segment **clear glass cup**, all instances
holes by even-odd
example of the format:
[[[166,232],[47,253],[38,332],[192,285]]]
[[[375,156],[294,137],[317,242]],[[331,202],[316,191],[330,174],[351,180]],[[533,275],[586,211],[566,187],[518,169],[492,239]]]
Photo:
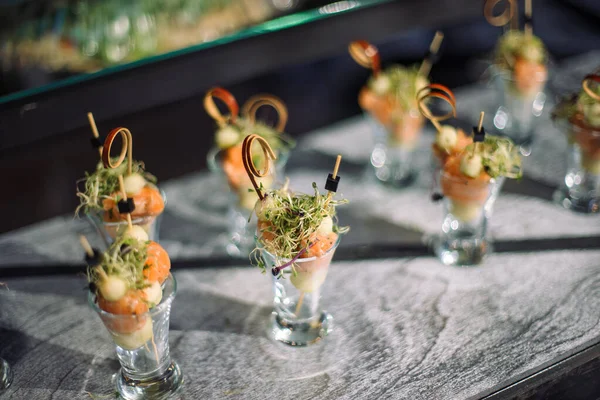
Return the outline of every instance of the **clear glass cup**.
[[[579,119],[573,119],[560,124],[560,128],[566,133],[568,138],[567,167],[565,178],[561,186],[554,195],[554,200],[567,209],[583,213],[600,213],[600,127],[593,127],[589,126]]]
[[[88,220],[97,231],[106,247],[110,246],[118,234],[126,229],[129,224],[125,219],[117,222],[104,221],[105,211],[98,211],[96,212],[87,212],[86,216]],[[156,216],[151,216],[132,218],[132,224],[143,228],[149,236],[149,240],[159,242],[159,231],[162,218],[162,213]],[[166,208],[167,200],[165,192],[159,189]]]
[[[414,151],[418,144],[424,123],[424,119],[416,107],[396,118],[387,127],[368,113],[364,114],[374,134],[374,147],[371,153],[370,162],[377,180],[387,185],[400,188],[410,185],[415,179],[417,175],[417,169],[414,162]]]
[[[442,233],[434,239],[433,249],[438,258],[446,265],[464,266],[476,265],[482,263],[484,256],[491,251],[490,245],[487,239],[487,232],[488,220],[491,216],[494,204],[505,178],[491,179],[488,183],[455,176],[442,171],[439,180],[439,185],[444,196],[444,217],[442,225]]]
[[[240,179],[244,182],[236,191],[231,184],[228,184],[228,178],[222,166],[222,160],[224,156],[224,150],[214,147],[208,152],[207,159],[207,164],[211,172],[217,175],[223,184],[224,190],[228,191],[228,205],[227,210],[229,245],[226,250],[230,256],[247,256],[254,247],[255,228],[256,224],[250,223],[254,217],[253,212],[258,196],[255,192],[249,192],[253,187],[248,178],[245,170],[241,171]],[[274,187],[280,184],[278,179],[285,176],[285,169],[289,156],[289,149],[284,148],[277,151],[277,159],[275,163],[271,163],[271,169],[264,180],[262,182],[265,187]]]
[[[11,369],[9,365],[4,359],[0,358],[0,391],[3,390],[7,389],[11,384],[13,379],[13,374]]]
[[[162,285],[163,293],[161,302],[143,315],[119,315],[109,313],[99,308],[94,295],[90,292],[88,299],[90,306],[97,312],[115,343],[117,356],[121,366],[116,382],[117,391],[125,399],[167,399],[179,390],[183,382],[183,377],[179,366],[170,357],[168,338],[171,306],[176,294],[177,285],[174,277],[170,275]]]
[[[519,87],[511,72],[496,67],[492,67],[492,78],[496,87],[498,108],[496,110],[493,119],[494,127],[500,132],[511,139],[518,145],[526,145],[531,143],[535,127],[543,111],[547,97],[544,91],[547,78],[546,76],[533,76],[531,83],[525,87]]]
[[[270,331],[271,338],[292,346],[306,346],[317,343],[331,332],[333,328],[333,317],[321,308],[320,299],[321,288],[326,278],[330,264],[341,239],[341,235],[338,235],[338,239],[326,253],[319,257],[301,258],[293,262],[293,269],[291,266],[282,270],[283,277],[273,276],[274,309],[272,327]],[[285,263],[290,260],[281,259],[261,248],[260,254],[268,270]],[[261,244],[257,239],[256,243],[260,248]]]

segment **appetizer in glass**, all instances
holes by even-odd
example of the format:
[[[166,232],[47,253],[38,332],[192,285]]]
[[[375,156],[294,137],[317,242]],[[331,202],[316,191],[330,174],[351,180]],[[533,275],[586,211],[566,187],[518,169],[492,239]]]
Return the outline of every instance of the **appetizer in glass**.
[[[127,228],[126,214],[119,210],[118,204],[121,197],[118,177],[123,174],[125,191],[128,197],[134,201],[136,207],[131,211],[132,225],[140,226],[149,236],[153,241],[158,241],[158,218],[165,209],[165,194],[156,187],[156,177],[145,171],[143,162],[132,160],[132,134],[127,128],[116,128],[110,132],[101,148],[101,161],[94,172],[85,174],[85,178],[77,183],[83,182],[83,191],[78,184],[77,195],[81,201],[76,210],[77,215],[82,210],[101,235],[107,247],[121,231]],[[110,153],[113,141],[119,134],[122,138],[123,144],[122,150],[118,158],[111,157]]]
[[[267,190],[261,187],[254,178],[264,176],[268,170],[260,172],[251,163],[249,152],[255,139],[263,148],[266,159],[272,159],[272,152],[268,147],[268,143],[259,137],[253,135],[246,138],[244,142],[245,165],[259,198],[255,207],[255,212],[258,219],[256,234],[256,246],[252,254],[254,259],[263,272],[270,270],[273,276],[274,304],[274,318],[271,333],[274,339],[292,346],[306,346],[317,342],[328,334],[332,328],[332,317],[322,309],[319,302],[321,287],[326,279],[330,264],[341,237],[349,228],[336,225],[336,207],[347,202],[344,200],[334,200],[333,197],[340,179],[338,172],[341,156],[338,157],[333,174],[329,174],[325,187],[328,193],[323,196],[313,182],[314,194],[310,195],[291,192],[286,183],[283,188]]]
[[[560,128],[566,133],[568,139],[567,170],[563,184],[555,195],[555,199],[564,207],[581,213],[600,213],[600,74],[590,74],[584,78],[581,92],[559,103],[553,112],[552,117]]]
[[[284,170],[290,151],[294,144],[293,140],[283,133],[288,117],[287,109],[282,101],[277,97],[266,94],[260,94],[252,97],[244,104],[240,117],[238,103],[232,94],[223,88],[213,88],[207,92],[204,101],[204,105],[207,112],[217,123],[218,127],[215,136],[215,147],[209,151],[207,161],[210,169],[221,176],[228,183],[230,194],[228,207],[230,244],[227,249],[231,255],[248,254],[253,245],[253,234],[248,227],[248,216],[252,211],[258,198],[246,173],[242,160],[242,143],[245,137],[251,134],[256,134],[265,139],[277,156],[277,162],[270,166],[272,172],[259,180],[264,188],[272,187],[276,178],[284,175]],[[277,112],[278,121],[275,127],[271,127],[264,123],[257,120],[257,111],[264,106],[269,106]],[[254,163],[261,168],[267,164],[258,145],[252,149],[252,158]],[[222,115],[215,103],[214,99],[219,99],[226,105],[229,111],[228,115]]]
[[[417,102],[417,94],[421,89],[429,84],[428,76],[435,56],[443,39],[443,33],[437,32],[430,47],[429,53],[419,68],[415,66],[409,67],[394,65],[382,70],[379,53],[376,47],[363,40],[352,42],[349,46],[349,53],[359,65],[373,70],[373,74],[359,93],[358,101],[375,133],[375,146],[371,155],[371,163],[375,170],[375,175],[378,180],[399,187],[405,186],[414,180],[416,173],[413,161],[413,152],[419,141],[425,120],[419,112]]]
[[[499,0],[488,0],[485,5],[484,13],[489,23],[495,26],[499,26],[511,24],[511,28],[506,31],[497,42],[493,59],[493,72],[499,96],[498,101],[499,105],[494,116],[494,126],[519,144],[523,144],[531,141],[537,119],[541,114],[545,105],[546,97],[544,90],[548,75],[548,53],[541,39],[533,34],[531,22],[532,9],[531,0],[526,0],[524,31],[519,30],[517,25],[518,21],[517,2],[513,0],[508,2],[508,7],[501,16],[492,16],[492,10]]]
[[[89,304],[98,314],[116,345],[116,351],[121,367],[116,382],[118,392],[125,399],[165,399],[177,391],[183,380],[179,366],[170,358],[168,341],[170,312],[177,288],[175,279],[170,273],[170,260],[166,251],[157,243],[148,239],[146,232],[139,226],[129,225],[128,229],[112,243],[110,247],[103,253],[91,248],[83,236],[82,243],[86,251],[86,261],[88,265]]]
[[[444,200],[444,218],[441,235],[434,241],[434,251],[444,264],[465,266],[479,264],[489,251],[489,245],[486,237],[488,220],[491,215],[493,206],[505,178],[519,178],[521,174],[521,158],[518,147],[508,138],[486,135],[482,125],[484,117],[482,112],[479,127],[473,129],[473,143],[468,145],[461,153],[447,157],[439,177],[441,193],[434,193],[433,200]]]

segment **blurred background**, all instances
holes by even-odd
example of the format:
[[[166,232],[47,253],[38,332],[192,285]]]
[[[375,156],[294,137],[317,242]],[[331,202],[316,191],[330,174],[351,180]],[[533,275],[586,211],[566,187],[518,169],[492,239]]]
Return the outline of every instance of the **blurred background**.
[[[71,212],[77,204],[75,181],[96,164],[96,154],[89,144],[90,133],[85,113],[92,110],[102,136],[115,126],[126,126],[134,133],[136,158],[144,159],[161,181],[206,168],[206,154],[213,142],[214,124],[202,108],[203,93],[215,84],[229,89],[241,103],[254,94],[267,91],[281,97],[288,106],[290,118],[287,130],[295,137],[360,113],[356,98],[370,71],[358,67],[346,52],[348,42],[364,38],[378,45],[384,65],[394,62],[409,64],[421,61],[436,29],[445,32],[440,61],[433,67],[432,80],[454,88],[479,81],[502,29],[490,26],[483,17],[481,0],[374,0],[333,2],[320,0],[0,0],[0,166],[2,187],[0,233],[50,217]],[[545,43],[555,62],[600,48],[600,2],[596,0],[534,0],[534,31]]]

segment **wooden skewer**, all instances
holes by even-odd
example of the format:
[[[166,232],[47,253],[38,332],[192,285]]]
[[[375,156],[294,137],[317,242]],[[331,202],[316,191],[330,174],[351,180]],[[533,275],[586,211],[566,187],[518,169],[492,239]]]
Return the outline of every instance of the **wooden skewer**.
[[[478,133],[481,132],[483,125],[484,118],[485,112],[483,111],[481,111],[478,125],[477,130]],[[479,148],[479,142],[475,142],[477,143],[474,143],[473,150],[471,154],[471,156],[474,156],[475,150]]]
[[[261,191],[259,186],[255,178],[263,177],[270,171],[270,160],[276,160],[276,155],[266,140],[260,136],[254,134],[246,136],[242,144],[242,159],[244,167],[260,200],[263,200],[265,196]],[[254,140],[258,141],[263,152],[265,163],[265,167],[264,171],[260,171],[256,168],[251,152]]]
[[[341,155],[337,155],[336,161],[334,167],[332,176],[334,180],[337,176],[342,157]],[[332,197],[334,192],[330,191],[328,191],[327,198],[325,205],[326,206],[327,206]]]
[[[429,53],[427,57],[423,60],[419,69],[418,74],[420,76],[428,76],[430,72],[432,66],[429,54],[430,55],[434,55],[438,52],[444,37],[444,35],[441,31],[437,31],[430,45],[429,49]]]
[[[79,238],[80,243],[86,253],[89,257],[93,257],[94,256],[94,252],[86,237],[84,235],[80,235]]]
[[[524,31],[526,35],[531,36],[532,34],[532,26],[530,20],[531,22],[532,14],[532,0],[525,0],[525,10],[526,22],[524,27]]]
[[[93,257],[94,256],[94,252],[86,237],[84,235],[80,235],[79,237],[80,243],[86,253],[89,257]],[[108,277],[106,273],[102,267],[98,265],[95,269],[102,279],[106,280]]]
[[[99,139],[99,133],[92,112],[88,112],[87,115],[90,126],[92,130],[93,136],[97,139]],[[103,148],[101,145],[98,149],[100,158],[102,158],[102,154]]]
[[[127,201],[127,195],[125,189],[123,177],[122,175],[119,175],[118,180],[119,178],[119,183],[121,192],[122,194],[123,200]],[[127,222],[130,229],[132,229],[133,226],[131,217],[131,213],[127,213]]]

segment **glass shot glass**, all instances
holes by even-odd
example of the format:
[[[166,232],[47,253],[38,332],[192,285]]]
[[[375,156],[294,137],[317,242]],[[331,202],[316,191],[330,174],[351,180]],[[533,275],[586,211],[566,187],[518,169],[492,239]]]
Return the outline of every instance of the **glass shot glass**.
[[[582,213],[600,213],[600,127],[593,127],[589,126],[579,119],[570,119],[559,124],[559,128],[564,131],[568,139],[567,162],[567,169],[563,183],[554,195],[554,200],[565,208]]]
[[[95,295],[90,292],[88,296],[88,301],[90,305],[98,314],[115,343],[117,356],[121,366],[116,381],[117,392],[126,400],[153,399],[167,399],[179,390],[183,382],[183,377],[179,366],[170,357],[168,338],[171,307],[176,294],[177,286],[175,278],[170,274],[162,285],[163,294],[161,302],[156,306],[145,313],[140,315],[125,315],[109,313],[99,308],[96,302]]]
[[[486,181],[470,180],[441,171],[439,181],[439,185],[444,196],[444,217],[442,225],[442,233],[434,239],[433,246],[434,252],[444,265],[463,266],[468,266],[481,264],[485,256],[490,253],[491,247],[487,238],[488,221],[491,216],[494,204],[504,181],[503,177]]]
[[[232,256],[247,256],[254,247],[255,224],[249,223],[250,217],[254,218],[253,212],[258,196],[255,192],[245,170],[241,169],[235,176],[228,175],[223,167],[224,150],[213,147],[207,155],[207,163],[210,171],[218,176],[228,194],[227,214],[229,244],[226,249],[227,253]],[[290,153],[288,148],[278,150],[276,162],[270,164],[271,169],[265,177],[257,179],[266,188],[272,187],[279,183],[277,179],[285,175],[285,169]]]
[[[321,256],[296,259],[291,266],[282,270],[283,277],[273,276],[272,281],[273,285],[274,307],[270,336],[276,340],[291,346],[307,346],[317,343],[331,332],[333,328],[333,317],[321,308],[320,300],[321,294],[321,288],[326,279],[330,264],[341,239],[341,234],[329,250]],[[265,250],[257,238],[256,244],[261,248],[260,253],[267,269],[273,268],[289,261],[280,258]]]
[[[495,111],[493,118],[494,127],[501,133],[510,138],[518,145],[529,145],[533,139],[534,130],[545,106],[547,97],[544,91],[548,75],[531,75],[529,80],[525,82],[518,82],[510,71],[502,70],[492,66],[492,79],[496,89],[498,106]]]
[[[373,132],[375,145],[371,153],[370,163],[374,170],[374,174],[377,180],[387,185],[400,188],[410,185],[415,179],[417,175],[417,169],[414,162],[414,153],[419,141],[424,123],[424,119],[419,110],[415,107],[407,111],[397,111],[387,126],[383,124],[368,113],[364,114]]]

